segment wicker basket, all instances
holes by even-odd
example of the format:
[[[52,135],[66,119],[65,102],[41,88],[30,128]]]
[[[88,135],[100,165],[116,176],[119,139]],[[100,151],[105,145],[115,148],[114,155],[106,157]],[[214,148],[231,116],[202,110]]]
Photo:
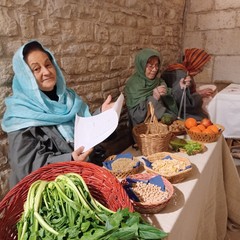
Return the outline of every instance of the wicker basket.
[[[172,133],[168,130],[168,126],[159,122],[158,121],[154,113],[154,109],[152,104],[153,103],[149,102],[147,116],[144,122],[133,127],[132,134],[133,132],[133,137],[138,146],[139,149],[143,155],[147,156],[154,153],[162,151],[168,151],[169,147],[169,143],[172,137]]]
[[[177,154],[166,152],[160,152],[148,156],[147,159],[151,162],[153,162],[157,160],[160,160],[167,156],[171,156],[172,158],[176,160],[186,162],[184,163],[188,166],[191,166],[191,163],[188,158],[182,157]],[[162,176],[169,180],[172,183],[176,183],[181,182],[189,176],[191,172],[192,168],[193,167],[189,167],[189,168],[179,172],[166,175],[162,174],[160,175]],[[151,173],[160,174],[160,173],[145,165],[144,166],[144,167],[146,171]]]
[[[131,201],[120,183],[114,176],[105,169],[94,164],[85,162],[79,162],[74,161],[70,162],[55,163],[45,166],[33,172],[22,180],[11,190],[8,193],[0,203],[0,239],[9,240],[17,239],[17,234],[16,223],[20,218],[23,211],[23,205],[26,199],[29,187],[34,182],[39,179],[46,180],[54,180],[58,175],[73,172],[81,175],[86,183],[93,197],[110,209],[114,211],[121,208],[129,208],[130,212],[134,210]]]
[[[136,167],[131,169],[132,170],[126,171],[117,171],[119,172],[113,171],[111,170],[106,168],[109,172],[116,176],[117,178],[122,179],[130,175],[138,173],[142,170],[143,170],[143,166],[141,162],[140,161],[140,165]],[[105,161],[110,161],[115,159],[116,155],[112,155],[108,157]]]
[[[163,208],[165,208],[173,195],[174,191],[173,185],[169,182],[166,178],[162,177],[165,187],[166,191],[168,191],[168,197],[164,201],[152,203],[151,204],[144,202],[138,202],[131,200],[135,210],[140,213],[147,214],[159,213]],[[129,176],[131,178],[142,180],[147,180],[157,175],[158,174],[148,173],[140,173],[138,174],[137,174]],[[125,179],[121,182],[124,186],[126,184],[126,180]]]
[[[217,140],[224,130],[225,128],[222,126],[218,124],[214,124],[219,128],[219,133],[211,133],[195,132],[191,131],[188,129],[186,129],[186,131],[190,138],[193,140],[206,143],[209,143],[217,141]]]
[[[173,136],[177,136],[186,134],[186,130],[184,125],[184,121],[180,120],[176,120],[170,125],[169,126],[169,131],[172,132]]]

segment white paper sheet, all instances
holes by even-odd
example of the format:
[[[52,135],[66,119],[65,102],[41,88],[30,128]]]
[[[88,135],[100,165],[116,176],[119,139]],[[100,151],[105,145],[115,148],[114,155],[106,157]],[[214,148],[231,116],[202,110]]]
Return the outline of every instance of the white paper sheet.
[[[77,114],[75,120],[74,143],[74,150],[82,146],[84,147],[84,152],[88,150],[106,139],[117,128],[120,115],[124,99],[122,92],[114,104],[112,108],[97,115],[89,117],[79,117]]]

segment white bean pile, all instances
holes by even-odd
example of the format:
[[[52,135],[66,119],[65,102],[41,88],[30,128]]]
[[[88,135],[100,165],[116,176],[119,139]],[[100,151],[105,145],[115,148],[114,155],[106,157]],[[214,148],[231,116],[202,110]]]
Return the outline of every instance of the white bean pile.
[[[165,201],[168,197],[169,193],[168,193],[167,189],[164,191],[162,191],[160,187],[156,185],[149,183],[147,184],[143,182],[138,182],[134,185],[133,190],[134,192],[137,196],[141,202],[149,203],[150,204],[158,202],[158,203],[161,202]]]

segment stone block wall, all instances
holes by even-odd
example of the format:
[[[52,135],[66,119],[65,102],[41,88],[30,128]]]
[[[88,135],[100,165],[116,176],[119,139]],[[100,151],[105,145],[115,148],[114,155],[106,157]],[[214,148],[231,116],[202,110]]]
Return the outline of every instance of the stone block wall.
[[[75,90],[89,105],[92,111],[101,105],[108,94],[112,94],[114,100],[123,89],[126,81],[134,70],[134,58],[137,51],[142,48],[147,47],[154,48],[160,51],[163,56],[163,66],[171,62],[175,62],[179,55],[182,47],[183,17],[185,5],[185,0],[173,0],[169,1],[159,0],[87,0],[38,0],[34,1],[28,0],[0,0],[0,82],[1,86],[0,99],[0,120],[5,110],[4,99],[11,94],[11,86],[13,74],[11,62],[14,53],[22,44],[31,39],[36,39],[40,41],[53,52],[66,78],[67,85]],[[7,191],[7,179],[9,168],[6,162],[6,154],[7,142],[6,137],[0,128],[0,180],[0,199]],[[124,106],[118,129],[121,133],[128,127],[126,109]],[[115,145],[124,147],[124,144]]]
[[[186,9],[184,33],[183,48],[189,48],[194,47],[203,48],[212,55],[212,59],[203,73],[197,76],[197,81],[203,83],[208,83],[210,82],[218,84],[229,83],[233,82],[236,83],[240,83],[240,70],[239,66],[240,60],[240,47],[239,43],[240,33],[240,1],[236,0],[205,0],[199,1],[191,0],[187,0]]]

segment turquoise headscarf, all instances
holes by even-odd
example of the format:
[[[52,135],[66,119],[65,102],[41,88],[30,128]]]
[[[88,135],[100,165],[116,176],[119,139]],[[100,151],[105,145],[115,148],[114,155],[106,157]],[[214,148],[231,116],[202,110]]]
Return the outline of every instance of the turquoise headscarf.
[[[159,52],[153,49],[146,48],[137,53],[135,60],[135,72],[128,80],[125,87],[124,91],[126,98],[126,103],[127,107],[132,108],[136,106],[141,102],[147,100],[147,98],[153,94],[153,89],[160,85],[166,85],[165,81],[156,75],[155,79],[150,80],[146,77],[145,72],[147,62],[150,57],[157,56],[161,63],[161,57]],[[168,88],[167,94],[161,98],[168,109],[170,109],[173,113],[177,114],[178,112],[176,103],[171,94],[171,89]]]
[[[23,51],[25,44],[18,49],[13,58],[13,67],[14,75],[12,88],[13,92],[13,95],[5,99],[6,108],[1,125],[3,130],[7,133],[32,126],[47,126],[56,125],[61,134],[68,142],[73,141],[74,131],[74,122],[76,114],[83,117],[91,116],[88,106],[82,100],[74,91],[66,87],[66,83],[63,75],[53,55],[48,49],[44,48],[52,57],[52,62],[56,69],[57,77],[56,89],[59,100],[57,101],[52,100],[40,90],[33,74],[31,70],[24,60],[23,55]]]

